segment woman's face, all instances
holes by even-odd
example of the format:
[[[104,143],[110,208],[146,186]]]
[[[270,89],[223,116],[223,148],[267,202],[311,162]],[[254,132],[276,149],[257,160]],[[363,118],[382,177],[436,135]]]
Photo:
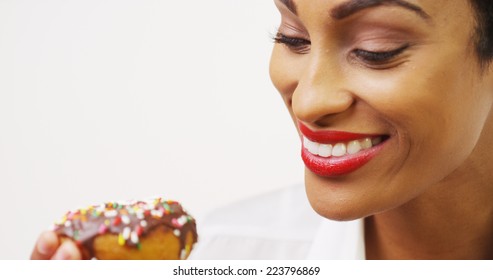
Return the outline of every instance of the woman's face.
[[[476,57],[473,37],[474,13],[467,0],[274,0],[282,18],[271,60],[270,72],[273,83],[280,93],[297,127],[302,145],[302,157],[306,165],[305,180],[308,197],[313,207],[319,214],[332,219],[345,220],[363,217],[394,208],[425,194],[438,193],[439,186],[462,180],[467,168],[489,158],[492,141],[480,133],[492,127],[489,115],[492,104],[492,75],[490,70],[481,71]]]

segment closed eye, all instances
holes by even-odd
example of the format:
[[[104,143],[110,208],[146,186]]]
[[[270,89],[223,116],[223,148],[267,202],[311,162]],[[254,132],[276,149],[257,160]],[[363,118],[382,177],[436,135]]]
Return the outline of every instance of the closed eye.
[[[308,40],[302,38],[292,37],[287,36],[279,32],[278,32],[273,39],[275,43],[282,44],[286,46],[292,51],[299,54],[305,54],[309,52],[310,50],[311,42]]]
[[[353,51],[354,55],[365,62],[369,64],[381,64],[386,63],[390,61],[406,50],[409,46],[409,44],[405,44],[405,45],[396,49],[388,51],[378,52],[365,50],[361,49],[357,49]]]

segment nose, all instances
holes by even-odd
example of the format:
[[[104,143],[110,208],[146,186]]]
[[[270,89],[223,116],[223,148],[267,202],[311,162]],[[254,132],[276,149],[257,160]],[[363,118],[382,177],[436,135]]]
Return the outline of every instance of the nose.
[[[298,120],[307,123],[311,123],[321,127],[329,125],[335,117],[347,112],[355,101],[353,94],[346,87],[348,80],[340,64],[334,59],[325,54],[312,54],[300,78],[292,97],[292,109],[295,116]]]

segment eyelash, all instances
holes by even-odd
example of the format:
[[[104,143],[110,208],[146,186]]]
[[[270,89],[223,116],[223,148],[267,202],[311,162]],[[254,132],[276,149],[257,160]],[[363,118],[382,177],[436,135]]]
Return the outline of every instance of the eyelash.
[[[308,53],[310,49],[311,43],[310,41],[305,39],[293,37],[290,37],[278,32],[273,39],[275,43],[280,44],[282,44],[286,46],[292,51],[296,53],[303,54],[304,54]]]
[[[380,52],[376,52],[359,49],[354,50],[353,52],[355,56],[364,60],[368,63],[371,64],[383,64],[387,62],[396,57],[406,50],[409,46],[409,44],[406,44],[394,50]]]
[[[372,65],[381,65],[391,61],[391,60],[399,55],[406,50],[409,46],[409,44],[406,44],[394,50],[387,51],[377,52],[360,49],[356,49],[352,51],[353,55],[362,60],[367,64]],[[282,44],[288,47],[292,51],[299,54],[305,54],[309,52],[311,43],[309,40],[294,37],[290,37],[278,32],[274,38],[273,37],[275,43]]]

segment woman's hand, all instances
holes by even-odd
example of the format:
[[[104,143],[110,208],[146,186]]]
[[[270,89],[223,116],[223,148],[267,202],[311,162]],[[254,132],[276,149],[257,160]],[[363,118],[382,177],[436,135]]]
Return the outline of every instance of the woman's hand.
[[[44,231],[39,237],[32,252],[31,257],[32,260],[81,260],[81,254],[74,242],[68,240],[61,242],[57,235],[52,231]]]

